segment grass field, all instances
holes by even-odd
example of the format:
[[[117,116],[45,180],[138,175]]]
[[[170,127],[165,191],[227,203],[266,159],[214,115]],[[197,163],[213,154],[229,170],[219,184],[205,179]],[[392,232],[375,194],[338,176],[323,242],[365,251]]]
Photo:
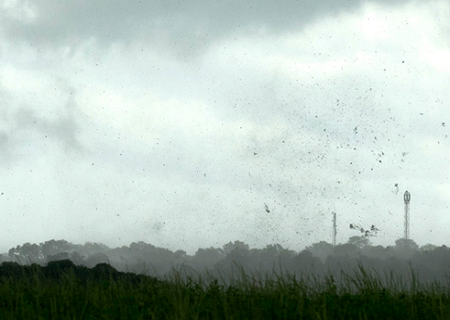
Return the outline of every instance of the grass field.
[[[447,285],[437,283],[422,285],[416,281],[413,272],[407,284],[393,274],[378,276],[370,274],[361,268],[352,275],[342,274],[338,280],[330,276],[320,279],[302,278],[298,279],[288,274],[275,273],[263,276],[264,282],[252,274],[246,274],[240,269],[232,284],[226,286],[221,280],[201,279],[196,281],[181,277],[164,281],[149,277],[119,272],[106,265],[99,265],[93,269],[82,268],[66,263],[55,262],[47,267],[31,266],[20,267],[2,264],[0,282],[0,319],[450,319],[450,293]]]

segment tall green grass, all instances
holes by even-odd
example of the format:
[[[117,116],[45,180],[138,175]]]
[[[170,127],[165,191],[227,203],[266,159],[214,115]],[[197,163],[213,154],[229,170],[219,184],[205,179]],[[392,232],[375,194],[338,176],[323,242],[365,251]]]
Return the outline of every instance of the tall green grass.
[[[412,269],[408,278],[397,277],[394,273],[380,275],[372,270],[365,270],[362,266],[350,273],[341,272],[338,276],[330,274],[324,277],[295,276],[281,270],[263,274],[244,272],[243,268],[236,265],[232,273],[219,278],[198,276],[196,280],[177,273],[176,269],[172,270],[174,277],[161,280],[144,276],[137,278],[117,277],[111,272],[95,278],[90,277],[80,278],[73,269],[67,269],[55,276],[49,276],[36,267],[31,271],[23,269],[22,274],[0,278],[0,319],[187,319],[450,319],[450,295],[448,283],[420,284]],[[231,281],[226,281],[226,277],[232,277]]]

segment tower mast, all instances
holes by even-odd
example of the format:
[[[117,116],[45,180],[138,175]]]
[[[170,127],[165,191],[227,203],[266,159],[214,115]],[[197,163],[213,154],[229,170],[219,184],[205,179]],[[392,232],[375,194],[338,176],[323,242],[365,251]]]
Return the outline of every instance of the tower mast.
[[[410,204],[411,194],[407,191],[405,191],[404,196],[404,205],[405,203],[404,212],[404,238],[406,241],[409,240],[409,236],[410,218]]]

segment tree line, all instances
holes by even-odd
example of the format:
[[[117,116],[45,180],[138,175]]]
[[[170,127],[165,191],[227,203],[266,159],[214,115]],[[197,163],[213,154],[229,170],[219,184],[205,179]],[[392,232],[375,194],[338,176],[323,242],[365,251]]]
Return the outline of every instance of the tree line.
[[[65,240],[51,240],[38,244],[27,243],[11,248],[7,254],[0,255],[0,262],[16,262],[23,265],[45,265],[53,261],[70,259],[74,264],[91,268],[105,262],[121,272],[131,272],[159,277],[181,276],[195,278],[209,276],[218,278],[230,275],[238,269],[247,273],[263,275],[269,272],[287,272],[293,275],[314,277],[329,274],[339,275],[342,271],[351,272],[361,266],[368,270],[382,274],[389,274],[390,270],[407,276],[412,269],[418,272],[419,280],[427,282],[446,280],[450,266],[450,250],[445,246],[438,247],[430,244],[420,247],[412,240],[398,239],[393,246],[372,246],[367,237],[356,236],[350,238],[347,243],[334,246],[324,241],[313,244],[298,252],[284,248],[279,244],[270,244],[261,249],[253,248],[241,241],[230,242],[219,248],[199,248],[194,255],[189,255],[183,250],[172,251],[168,249],[156,247],[142,241],[132,243],[128,246],[112,248],[100,243],[87,242],[83,245],[71,243]]]

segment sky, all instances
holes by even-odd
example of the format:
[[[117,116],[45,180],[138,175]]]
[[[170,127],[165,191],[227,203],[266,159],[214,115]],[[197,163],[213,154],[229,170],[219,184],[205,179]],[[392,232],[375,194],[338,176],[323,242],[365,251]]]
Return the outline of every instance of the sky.
[[[410,191],[410,237],[420,244],[450,245],[447,228],[450,223],[450,179],[447,168],[450,156],[450,1],[379,1],[307,0],[278,2],[265,0],[231,1],[120,0],[50,1],[2,0],[0,10],[0,252],[25,242],[38,243],[53,239],[63,239],[73,243],[100,242],[114,248],[139,241],[192,254],[199,248],[218,247],[238,239],[257,249],[275,243],[298,252],[314,242],[332,241],[332,211],[337,213],[337,243],[344,243],[358,232],[349,228],[350,222],[369,229],[372,224],[382,231],[370,240],[375,245],[390,245],[403,236],[404,212],[403,193]]]

